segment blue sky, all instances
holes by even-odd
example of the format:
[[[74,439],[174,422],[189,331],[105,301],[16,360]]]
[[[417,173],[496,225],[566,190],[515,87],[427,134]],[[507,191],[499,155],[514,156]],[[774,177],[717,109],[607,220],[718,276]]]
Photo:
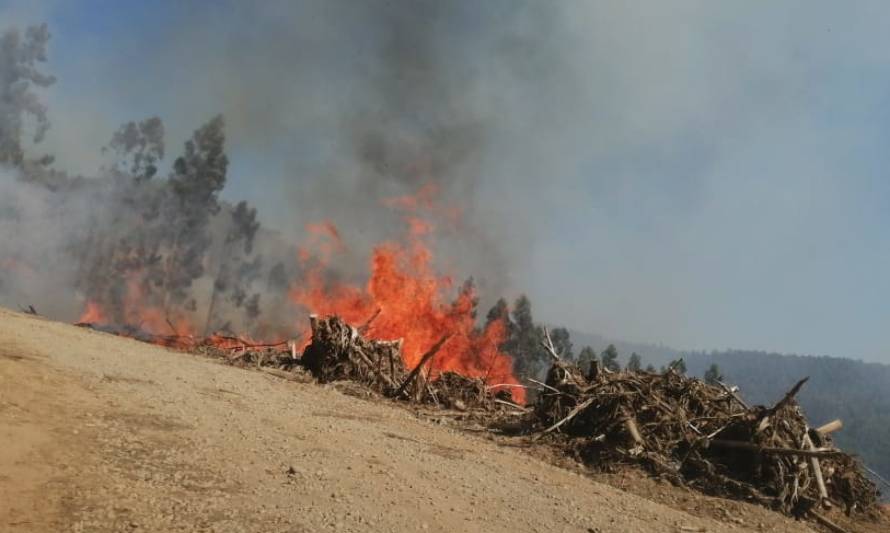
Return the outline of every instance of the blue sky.
[[[509,3],[461,3],[436,46],[449,66],[469,59],[468,104],[493,124],[478,178],[476,202],[511,261],[510,292],[528,291],[541,319],[612,336],[700,349],[734,347],[855,357],[890,363],[890,40],[885,29],[890,3],[865,1],[842,5],[829,2],[565,2],[511,14],[509,32],[500,25]],[[102,162],[98,150],[120,122],[156,114],[166,122],[171,155],[197,125],[219,111],[228,118],[232,167],[226,196],[258,204],[267,222],[284,229],[300,226],[288,211],[320,186],[317,180],[351,166],[340,159],[337,117],[360,95],[377,34],[364,22],[364,10],[301,2],[251,4],[232,2],[0,2],[0,19],[14,25],[47,21],[53,34],[48,68],[60,81],[46,95],[53,126],[45,148],[59,155],[60,164],[87,174]],[[510,51],[530,72],[501,71],[499,39],[505,32],[530,45]]]

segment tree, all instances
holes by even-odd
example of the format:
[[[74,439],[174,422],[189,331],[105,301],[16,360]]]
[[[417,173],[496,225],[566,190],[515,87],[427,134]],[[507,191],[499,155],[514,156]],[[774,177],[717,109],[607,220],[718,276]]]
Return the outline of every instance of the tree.
[[[609,344],[606,349],[602,352],[601,357],[603,365],[607,370],[616,371],[620,370],[620,366],[617,360],[618,358],[618,354],[617,350],[613,344]]]
[[[535,324],[533,319],[531,303],[527,296],[523,295],[515,301],[512,313],[512,322],[509,333],[509,337],[504,346],[505,351],[513,357],[514,370],[519,377],[539,377],[543,372],[546,365],[549,360],[549,356],[541,344],[543,337],[543,329]]]
[[[54,76],[43,74],[37,70],[37,64],[46,61],[46,49],[50,36],[47,25],[27,27],[24,38],[17,29],[11,29],[0,35],[0,162],[20,166],[24,163],[24,153],[22,143],[25,116],[29,116],[34,119],[35,129],[32,140],[35,144],[41,142],[50,125],[46,112],[46,107],[32,90],[36,87],[45,88],[56,82]]]
[[[656,372],[656,368],[652,364],[648,364],[645,369],[646,372],[650,373],[654,373]]]
[[[151,179],[157,172],[157,163],[164,158],[164,127],[160,118],[152,117],[139,122],[130,121],[122,125],[114,134],[108,146],[103,148],[103,152],[110,151],[116,156],[111,169],[117,175],[127,174],[137,183]]]
[[[507,302],[504,298],[500,298],[489,311],[486,316],[485,328],[486,328],[496,321],[501,320],[509,327],[509,310]]]
[[[566,360],[574,360],[573,347],[571,342],[569,332],[566,328],[558,327],[549,331],[550,337],[557,354],[562,358]]]
[[[578,364],[581,369],[586,372],[589,368],[592,361],[598,360],[598,357],[595,351],[589,346],[584,346],[579,353],[578,360]]]
[[[631,354],[626,367],[627,370],[635,372],[639,372],[642,367],[641,359],[639,355],[635,352]]]
[[[184,154],[175,160],[169,182],[170,200],[165,203],[170,231],[168,238],[169,251],[165,265],[164,287],[168,297],[178,304],[186,302],[186,309],[194,310],[195,300],[185,302],[192,282],[204,274],[204,256],[212,240],[207,228],[211,216],[220,211],[218,196],[225,184],[228,165],[228,159],[224,151],[225,138],[223,117],[219,115],[195,131],[191,139],[186,142]],[[166,298],[164,309],[168,309]]]
[[[704,375],[704,379],[707,384],[713,385],[717,385],[719,381],[723,381],[723,376],[722,376],[718,366],[716,363],[712,363],[706,371]]]
[[[253,242],[260,225],[256,220],[256,209],[248,206],[245,201],[240,201],[232,211],[228,229],[219,260],[220,265],[214,282],[204,330],[205,335],[210,333],[219,320],[217,305],[220,296],[226,296],[227,301],[235,307],[243,309],[248,320],[254,320],[259,314],[259,292],[249,296],[250,285],[260,276],[261,258],[248,259],[253,250]]]

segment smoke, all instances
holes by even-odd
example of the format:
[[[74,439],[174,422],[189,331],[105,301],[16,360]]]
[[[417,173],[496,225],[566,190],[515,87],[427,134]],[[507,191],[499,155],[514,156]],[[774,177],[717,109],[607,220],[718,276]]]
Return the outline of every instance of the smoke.
[[[354,280],[366,276],[371,246],[404,234],[405,216],[422,217],[433,228],[438,267],[459,279],[471,277],[490,301],[509,289],[514,242],[503,233],[521,231],[523,217],[514,218],[490,200],[508,194],[499,187],[485,191],[487,178],[515,171],[519,163],[503,158],[504,134],[515,129],[518,118],[533,119],[519,89],[545,74],[550,57],[525,36],[531,4],[478,7],[471,3],[391,2],[269,4],[258,11],[259,23],[230,35],[211,17],[203,27],[195,23],[206,12],[187,10],[141,67],[140,76],[109,79],[134,100],[157,101],[167,87],[176,92],[163,98],[169,117],[124,122],[94,154],[79,155],[63,149],[58,162],[34,155],[66,143],[58,133],[42,146],[52,113],[42,101],[58,104],[63,128],[70,128],[64,90],[40,92],[56,80],[35,68],[46,61],[50,34],[46,24],[3,33],[2,81],[11,97],[2,101],[3,189],[0,297],[5,305],[34,304],[40,311],[72,320],[86,303],[99,302],[106,321],[135,326],[154,333],[178,329],[176,317],[210,328],[283,329],[294,314],[283,309],[282,294],[300,271],[293,246],[306,239],[305,227],[322,219],[340,227],[346,247],[330,274]],[[256,161],[257,154],[274,156],[279,165],[257,164],[257,172],[280,174],[270,181],[246,175],[231,177],[230,155]],[[182,122],[205,123],[183,142],[182,156],[164,160],[186,127]],[[99,160],[103,164],[83,178],[64,169]],[[387,209],[419,194],[421,208]],[[24,125],[30,118],[35,126],[31,140],[26,138]],[[243,192],[259,210],[235,196]],[[280,231],[260,230],[260,220]],[[206,121],[207,114],[218,111],[225,115]],[[147,92],[146,78],[159,80]],[[234,192],[219,196],[235,180]]]
[[[539,132],[545,125],[524,91],[540,91],[556,56],[527,29],[532,11],[547,25],[553,16],[529,3],[492,4],[384,1],[357,4],[346,2],[268,3],[259,9],[232,4],[233,17],[250,14],[258,23],[225,32],[231,19],[219,20],[196,8],[186,8],[164,32],[136,75],[104,80],[132,99],[166,110],[165,117],[126,122],[116,130],[107,130],[107,144],[86,155],[63,148],[71,128],[64,89],[36,93],[56,81],[34,68],[46,60],[50,34],[46,24],[4,33],[3,83],[17,91],[3,103],[1,135],[8,170],[4,174],[3,255],[15,268],[4,268],[0,294],[7,305],[26,301],[70,319],[84,302],[99,301],[115,322],[132,323],[132,305],[159,309],[168,324],[172,307],[189,316],[206,312],[208,326],[257,324],[265,300],[274,300],[288,278],[299,275],[292,246],[305,240],[305,226],[325,219],[340,228],[346,247],[332,274],[355,280],[365,276],[371,246],[404,233],[404,216],[423,216],[433,228],[439,268],[459,278],[472,277],[489,301],[511,288],[511,268],[520,247],[526,253],[532,242],[506,238],[522,231],[523,217],[514,217],[496,199],[510,194],[507,175],[528,164],[504,156],[519,123],[536,120]],[[63,128],[44,145],[39,144],[50,123],[43,98],[57,106]],[[384,204],[424,191],[422,212],[387,209]],[[64,168],[82,169],[86,160],[103,162],[87,178],[73,177]],[[62,146],[58,164],[29,155]],[[250,163],[267,158],[277,162],[229,167],[229,153]],[[36,127],[32,140],[24,139],[23,122],[31,116]],[[164,158],[181,138],[184,154],[170,161]],[[44,277],[55,280],[51,299],[39,286]],[[235,202],[241,194],[260,209]],[[207,122],[186,140],[182,132]],[[260,221],[281,232],[259,231]],[[205,121],[218,111],[226,118]],[[25,270],[37,285],[24,283]]]
[[[438,205],[460,207],[462,218],[443,208],[435,215],[437,266],[460,281],[473,275],[485,300],[528,290],[537,314],[553,322],[615,336],[701,348],[731,344],[792,351],[830,351],[878,356],[889,339],[883,331],[884,273],[890,263],[886,234],[884,122],[888,44],[879,23],[884,7],[877,2],[855,11],[817,3],[804,9],[789,3],[764,18],[757,7],[691,2],[641,8],[626,2],[324,1],[202,4],[185,2],[112,10],[101,20],[63,2],[12,18],[33,24],[48,20],[53,37],[39,71],[59,77],[55,85],[31,88],[46,105],[52,125],[41,144],[33,145],[34,124],[27,126],[20,145],[32,162],[46,153],[56,156],[55,173],[101,177],[114,165],[115,151],[100,152],[122,124],[155,116],[162,120],[164,153],[150,182],[163,182],[192,132],[220,113],[225,117],[226,185],[218,194],[221,210],[206,227],[212,238],[204,256],[219,254],[235,204],[245,199],[261,225],[246,263],[262,254],[261,272],[246,294],[260,293],[262,316],[287,316],[268,299],[298,275],[293,248],[306,240],[305,225],[329,219],[339,228],[347,249],[334,265],[341,276],[357,279],[365,275],[368,249],[382,239],[397,238],[403,230],[402,214],[381,208],[381,199],[413,194],[428,181],[439,186]],[[219,269],[207,264],[189,291],[205,306]],[[42,180],[59,190],[58,177]]]

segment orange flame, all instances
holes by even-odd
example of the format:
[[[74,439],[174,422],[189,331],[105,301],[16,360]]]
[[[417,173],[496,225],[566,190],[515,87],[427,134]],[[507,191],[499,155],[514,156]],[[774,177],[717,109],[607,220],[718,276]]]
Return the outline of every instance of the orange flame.
[[[446,295],[454,289],[451,277],[437,275],[432,265],[433,253],[423,238],[431,233],[433,226],[429,221],[414,215],[404,217],[408,226],[407,244],[389,242],[378,245],[374,250],[371,259],[371,275],[365,287],[326,281],[329,257],[320,257],[309,269],[302,282],[293,286],[290,292],[291,300],[313,313],[321,315],[338,315],[351,324],[362,324],[379,311],[379,316],[367,327],[366,336],[377,339],[403,339],[403,357],[408,368],[416,367],[425,352],[444,334],[451,333],[451,337],[442,347],[430,365],[433,375],[446,371],[453,371],[469,377],[480,377],[490,384],[519,384],[512,373],[512,359],[499,348],[505,340],[506,330],[504,321],[495,321],[483,329],[477,327],[474,314],[476,297],[474,289],[468,286],[458,292],[457,297],[450,301]],[[424,187],[419,198],[401,197],[387,204],[411,211],[430,204],[430,189]],[[524,403],[524,389],[514,387],[511,391],[516,402]],[[329,251],[331,246],[323,246],[321,251]],[[305,265],[307,256],[302,257]]]
[[[338,315],[348,323],[359,325],[375,317],[365,330],[365,336],[380,340],[403,339],[403,357],[407,368],[414,368],[427,350],[446,334],[451,335],[428,366],[433,378],[447,370],[473,378],[483,378],[488,385],[519,385],[512,371],[512,359],[500,349],[506,338],[506,324],[499,319],[482,328],[477,326],[475,315],[477,296],[471,284],[455,290],[451,277],[438,274],[433,265],[433,253],[428,240],[435,230],[434,217],[456,226],[460,211],[452,208],[443,208],[435,203],[437,187],[429,185],[420,189],[417,194],[384,200],[384,204],[402,212],[407,231],[404,240],[380,243],[374,248],[370,261],[370,277],[363,286],[333,280],[331,262],[347,249],[336,226],[329,221],[308,225],[306,243],[298,249],[298,259],[305,269],[302,278],[289,289],[290,300],[308,312],[323,315]],[[213,335],[199,340],[197,329],[187,315],[167,312],[164,305],[145,293],[144,274],[137,269],[124,274],[124,293],[112,308],[96,300],[88,300],[79,322],[111,327],[124,327],[123,333],[170,347],[191,348],[203,343],[226,349],[241,349],[252,346],[274,346],[258,344],[247,338]],[[510,387],[515,402],[525,403],[524,389]],[[308,345],[308,323],[302,337]]]
[[[95,324],[104,325],[108,323],[104,313],[101,307],[97,302],[91,300],[86,302],[85,308],[77,322],[77,323],[88,324]]]

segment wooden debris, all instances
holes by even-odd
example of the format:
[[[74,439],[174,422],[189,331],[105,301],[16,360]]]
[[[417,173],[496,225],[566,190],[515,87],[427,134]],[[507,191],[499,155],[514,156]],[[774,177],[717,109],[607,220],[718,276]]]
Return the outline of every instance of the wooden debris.
[[[405,368],[401,352],[402,340],[389,341],[369,340],[363,337],[358,329],[350,326],[335,316],[323,318],[311,316],[312,340],[300,359],[300,363],[304,366],[321,382],[348,380],[359,383],[380,394],[417,403],[428,403],[444,408],[464,411],[473,409],[494,412],[505,412],[510,406],[493,401],[499,399],[507,403],[512,397],[506,388],[487,387],[484,379],[467,377],[451,372],[441,372],[430,370],[432,359],[451,337],[450,333],[444,334],[421,358],[418,364],[409,372]]]
[[[407,388],[417,377],[419,373],[427,363],[439,350],[450,337],[450,334],[446,334],[429,349],[422,357],[417,365],[408,375],[393,396],[401,396]]]
[[[342,380],[354,381],[383,394],[392,394],[404,378],[405,372],[401,354],[401,343],[397,341],[374,341],[363,338],[356,329],[336,317],[321,319],[314,315],[309,317],[312,334],[311,342],[304,351],[300,361],[305,368],[319,381],[323,383]]]
[[[873,508],[877,498],[876,487],[865,475],[857,460],[831,445],[830,436],[810,429],[794,398],[807,380],[798,381],[773,407],[749,406],[726,384],[710,385],[670,369],[662,374],[627,371],[609,373],[592,371],[585,376],[579,367],[559,360],[553,364],[539,393],[530,423],[537,432],[594,467],[609,469],[618,464],[640,464],[658,475],[710,494],[753,501],[795,516],[803,516],[820,501],[840,501],[848,510]]]
[[[822,435],[827,435],[843,428],[843,423],[841,419],[836,419],[817,428],[816,429],[817,432]]]
[[[818,522],[830,530],[836,533],[849,533],[849,532],[824,516],[813,510],[809,510],[808,514],[812,517]]]

